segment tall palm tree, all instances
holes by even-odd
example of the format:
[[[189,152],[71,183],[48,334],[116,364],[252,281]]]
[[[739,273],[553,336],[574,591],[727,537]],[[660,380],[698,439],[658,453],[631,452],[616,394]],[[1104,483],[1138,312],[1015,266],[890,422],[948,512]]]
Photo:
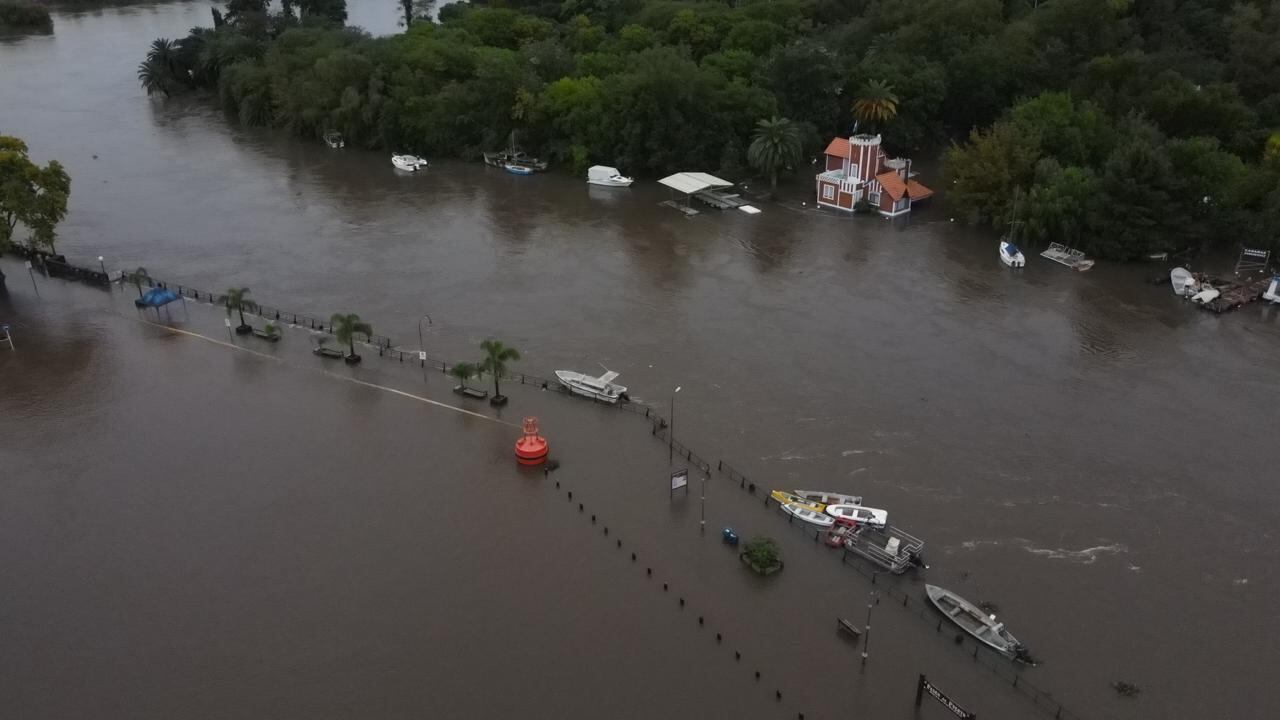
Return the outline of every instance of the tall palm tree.
[[[754,131],[752,141],[747,151],[747,159],[752,166],[769,173],[771,185],[771,194],[776,193],[777,177],[779,168],[797,165],[801,155],[801,143],[799,130],[790,119],[774,117],[767,120],[763,119],[758,122]]]
[[[134,270],[126,274],[124,279],[128,282],[135,284],[140,298],[143,297],[142,285],[145,280],[149,286],[152,279],[145,267],[139,267]]]
[[[460,382],[462,389],[467,387],[466,382],[476,374],[476,366],[471,363],[457,363],[449,369],[449,374]]]
[[[861,87],[853,104],[853,114],[858,121],[876,127],[887,122],[896,116],[899,100],[892,88],[886,81],[870,80]]]
[[[251,329],[246,322],[244,316],[245,309],[252,312],[258,308],[257,303],[248,298],[249,288],[244,287],[240,288],[232,288],[227,290],[224,297],[228,317],[234,311],[238,312],[240,324],[236,330],[242,334],[246,333]]]
[[[507,372],[507,361],[520,360],[520,354],[516,348],[506,346],[501,340],[489,339],[481,342],[481,347],[487,355],[477,367],[482,373],[486,372],[492,375],[495,389],[494,394],[495,399],[501,397],[499,382],[500,377]]]
[[[347,314],[336,313],[330,318],[331,330],[339,342],[349,346],[349,353],[348,358],[358,358],[354,348],[354,338],[357,333],[365,334],[368,339],[372,333],[372,328],[370,324],[362,321],[358,315],[353,313]]]
[[[139,64],[137,72],[137,77],[142,87],[149,96],[158,92],[162,93],[167,97],[171,94],[170,87],[170,73],[168,69],[153,61],[149,60]]]

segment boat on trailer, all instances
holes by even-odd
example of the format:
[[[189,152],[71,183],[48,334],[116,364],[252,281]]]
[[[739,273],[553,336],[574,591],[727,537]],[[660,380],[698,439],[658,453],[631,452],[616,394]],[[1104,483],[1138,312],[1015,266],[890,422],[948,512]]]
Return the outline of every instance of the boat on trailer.
[[[901,574],[914,567],[927,567],[922,560],[923,541],[891,525],[879,528],[861,524],[845,536],[845,549],[894,574]]]
[[[1005,628],[1003,623],[997,622],[995,614],[989,615],[973,604],[949,590],[926,583],[925,589],[928,598],[946,617],[980,642],[1001,654],[1012,659],[1026,660],[1028,656],[1025,647]]]
[[[559,370],[555,372],[558,382],[575,394],[612,404],[629,399],[626,394],[627,388],[613,382],[620,374],[606,369],[606,373],[596,377],[573,371]]]
[[[804,490],[794,490],[790,493],[812,503],[823,505],[860,505],[863,497],[851,495],[831,492]]]
[[[793,503],[785,503],[780,506],[784,512],[791,516],[808,523],[823,528],[828,528],[835,524],[835,518],[820,511],[815,511],[811,506]]]

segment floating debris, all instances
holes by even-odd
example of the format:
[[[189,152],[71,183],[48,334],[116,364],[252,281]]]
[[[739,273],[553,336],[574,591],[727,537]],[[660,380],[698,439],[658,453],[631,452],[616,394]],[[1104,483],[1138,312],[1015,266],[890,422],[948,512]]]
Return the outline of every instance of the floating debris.
[[[1138,685],[1124,681],[1117,680],[1111,683],[1111,687],[1120,695],[1124,697],[1134,697],[1141,693],[1141,689]]]

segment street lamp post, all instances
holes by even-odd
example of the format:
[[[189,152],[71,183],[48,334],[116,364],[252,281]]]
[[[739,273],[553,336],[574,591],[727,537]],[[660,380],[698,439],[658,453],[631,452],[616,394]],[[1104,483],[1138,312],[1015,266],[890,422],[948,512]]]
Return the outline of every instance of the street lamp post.
[[[424,382],[426,381],[425,358],[425,347],[423,337],[422,320],[426,318],[428,325],[432,324],[432,321],[429,315],[425,314],[419,319],[418,326],[418,330],[420,345],[419,353],[420,365],[422,369]]]
[[[873,607],[877,597],[877,593],[874,589],[870,591],[867,606],[867,615],[864,633],[863,646],[861,656],[861,665],[864,670],[869,654],[869,644],[871,633],[871,616]]]
[[[670,412],[670,421],[668,430],[669,440],[669,465],[673,460],[674,426],[674,405],[675,395],[680,392],[682,386],[677,386],[672,393],[670,403],[671,403]]]
[[[98,256],[98,262],[99,260],[101,270],[104,276],[107,274],[104,261],[104,256]]]
[[[705,493],[707,473],[702,473],[700,490],[701,488],[700,522],[700,533],[705,535]]]

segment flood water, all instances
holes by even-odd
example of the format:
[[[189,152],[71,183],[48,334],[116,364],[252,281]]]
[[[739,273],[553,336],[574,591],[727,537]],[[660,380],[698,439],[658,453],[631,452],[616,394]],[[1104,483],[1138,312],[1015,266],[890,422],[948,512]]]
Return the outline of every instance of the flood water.
[[[516,369],[544,376],[559,368],[616,369],[636,400],[666,413],[676,386],[676,435],[705,457],[725,460],[760,485],[857,492],[927,543],[928,581],[998,605],[1010,628],[1046,662],[1026,675],[1085,717],[1263,717],[1269,704],[1257,670],[1280,665],[1276,648],[1280,491],[1275,482],[1280,312],[1254,305],[1222,318],[1195,311],[1143,278],[1161,268],[1101,265],[1083,276],[1037,258],[1017,275],[999,265],[992,236],[950,224],[940,201],[904,220],[838,218],[769,204],[759,216],[707,211],[690,220],[657,205],[667,193],[649,179],[626,191],[591,187],[571,176],[514,177],[473,164],[440,161],[418,176],[395,173],[384,153],[342,150],[236,125],[201,99],[147,99],[134,71],[149,41],[209,22],[207,3],[140,5],[56,16],[53,35],[0,40],[0,133],[22,136],[36,160],[60,159],[74,180],[59,251],[210,290],[247,285],[259,301],[317,315],[355,311],[403,348],[417,348],[418,318],[430,314],[429,350],[450,359],[474,358],[479,340],[496,335],[524,353]],[[5,521],[4,570],[33,584],[4,606],[0,662],[26,684],[0,686],[0,699],[51,717],[81,717],[92,706],[112,716],[235,715],[372,714],[494,717],[518,707],[537,716],[786,715],[713,648],[675,640],[667,598],[632,599],[640,579],[564,519],[549,487],[504,486],[511,429],[428,418],[294,371],[217,356],[188,342],[164,342],[73,292],[63,299],[83,320],[37,310],[10,262],[11,313],[26,311],[58,350],[37,363],[0,356],[0,438],[24,474],[0,469],[6,506],[43,509]],[[856,617],[869,585],[815,564],[798,547],[776,586],[736,585],[714,543],[702,542],[676,573],[742,629],[774,617],[827,619],[838,602]],[[580,453],[564,452],[617,487],[598,502],[657,551],[681,552],[669,535],[693,521],[662,503],[622,501],[633,486],[662,482],[668,463],[640,431],[568,404],[550,410]],[[881,688],[846,688],[886,717],[906,717],[914,674],[935,661],[966,684],[982,717],[1035,717],[1030,705],[954,663],[944,643],[886,612],[902,633],[881,638]],[[797,687],[808,672],[831,681],[798,640],[775,630],[755,649]],[[532,534],[549,550],[536,569],[566,573],[572,601],[503,549]],[[713,520],[786,536],[780,522],[718,497],[708,501]],[[495,532],[439,511],[438,494],[457,491],[494,512]],[[350,2],[353,24],[394,32],[392,2]],[[571,694],[578,673],[593,674],[592,703],[607,703],[597,715]],[[288,490],[321,478],[322,501],[294,505]],[[471,705],[423,691],[471,697],[514,682],[517,686]],[[841,687],[801,694],[826,711]],[[129,701],[157,682],[162,688],[144,713]],[[1117,698],[1112,680],[1139,684],[1141,697]],[[99,672],[84,699],[60,691]],[[415,609],[456,615],[456,624],[425,620]],[[698,704],[703,691],[734,699],[730,705]],[[356,530],[390,515],[372,538]],[[42,390],[15,404],[15,387]],[[720,610],[733,595],[754,606]],[[502,447],[501,463],[473,459]],[[84,472],[94,457],[109,471]],[[325,625],[335,608],[345,625]]]

